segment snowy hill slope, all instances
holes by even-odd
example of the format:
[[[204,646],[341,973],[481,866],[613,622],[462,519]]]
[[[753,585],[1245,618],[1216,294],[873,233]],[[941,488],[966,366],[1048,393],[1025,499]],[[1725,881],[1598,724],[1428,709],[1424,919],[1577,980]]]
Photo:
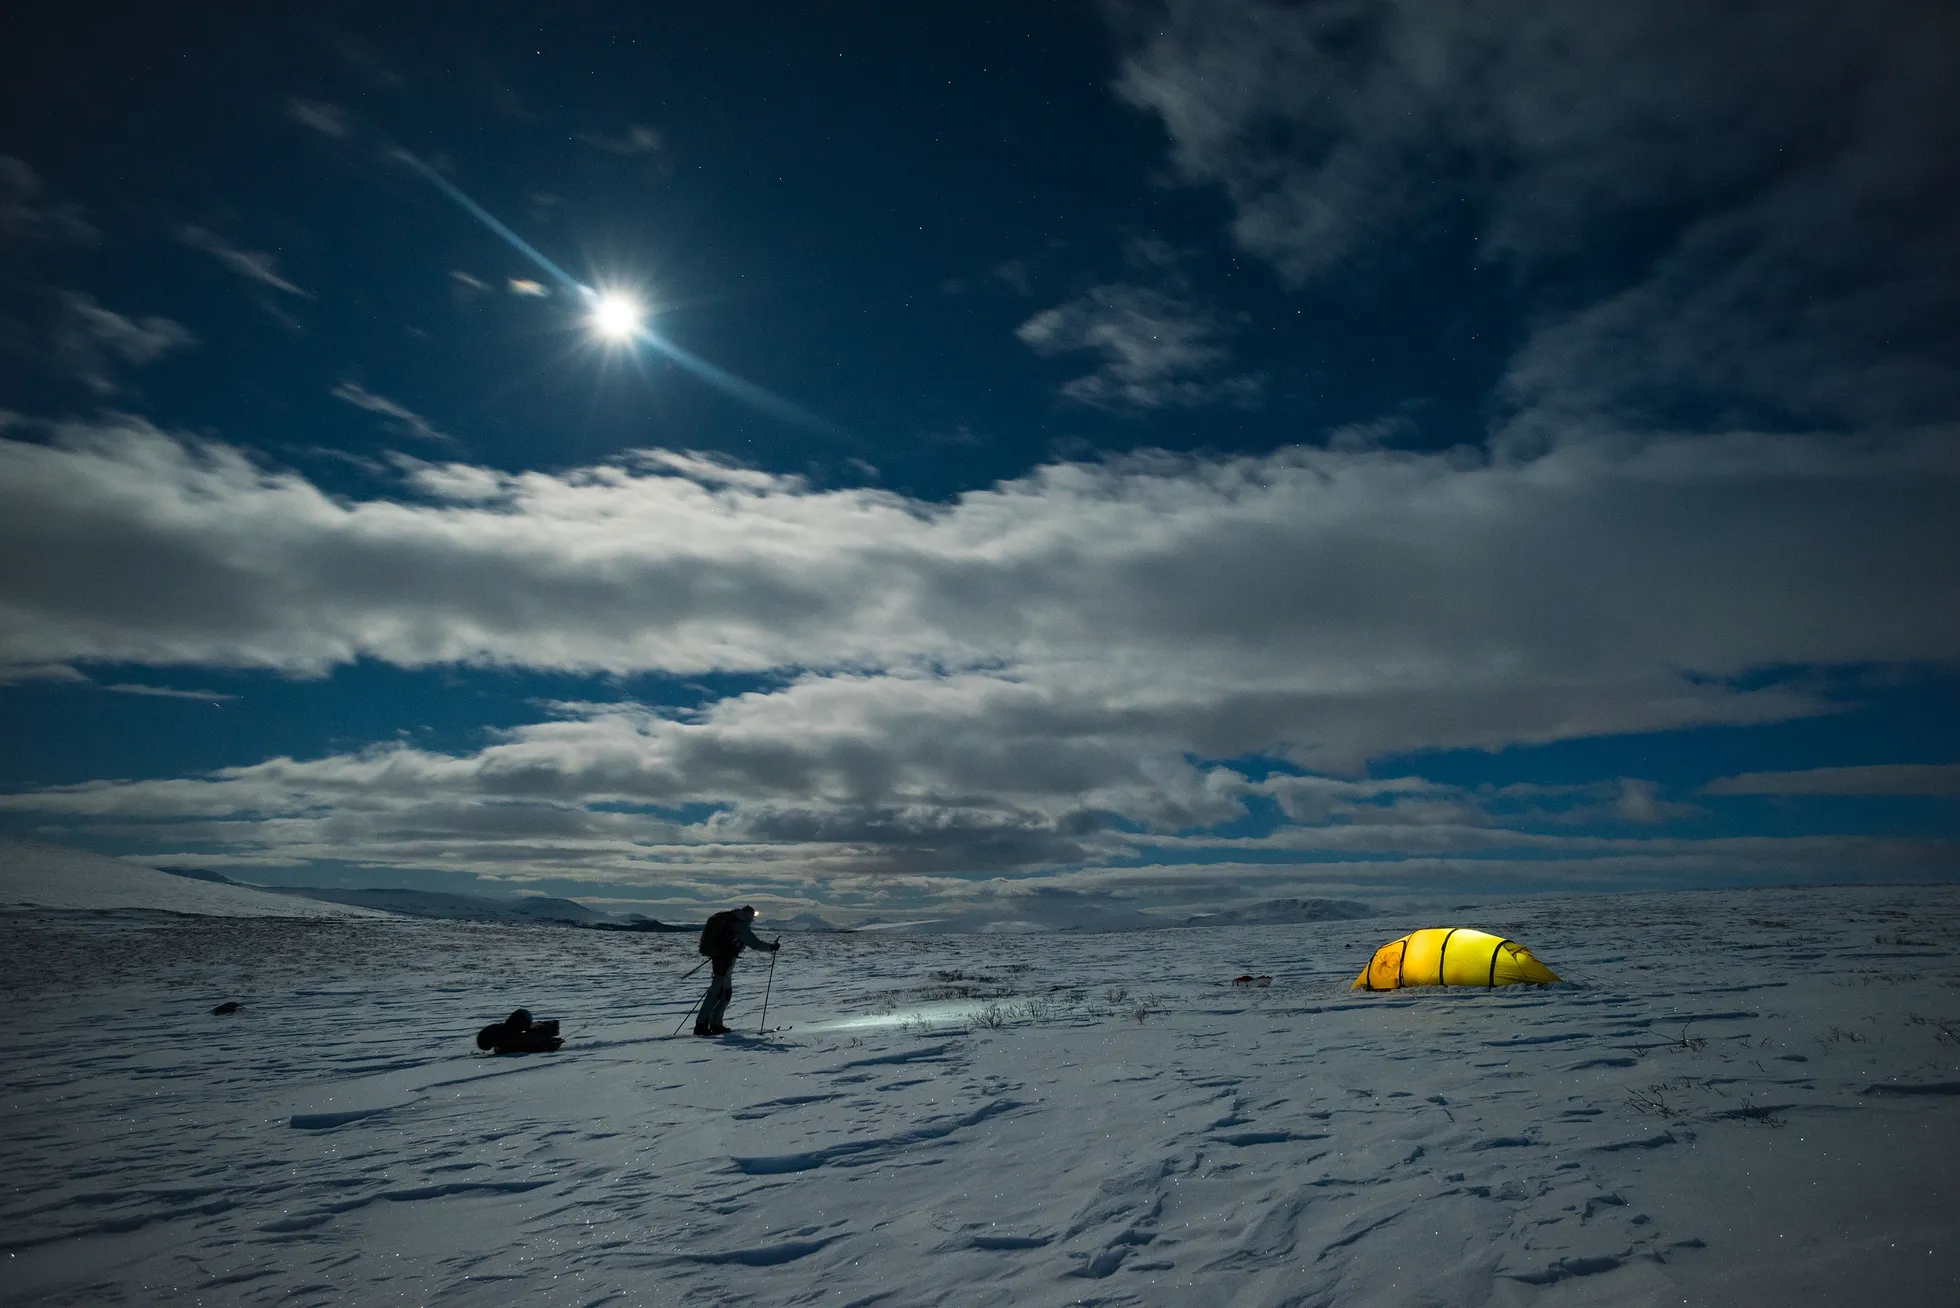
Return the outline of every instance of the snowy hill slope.
[[[290,894],[322,902],[363,907],[412,917],[464,921],[513,923],[549,923],[585,925],[611,921],[611,917],[572,900],[538,895],[498,897],[390,888],[349,889],[310,887],[293,889]]]
[[[91,853],[37,842],[0,841],[0,910],[39,909],[99,911],[133,910],[222,917],[346,917],[375,915],[375,910],[351,906],[331,905],[227,882],[185,877]]]

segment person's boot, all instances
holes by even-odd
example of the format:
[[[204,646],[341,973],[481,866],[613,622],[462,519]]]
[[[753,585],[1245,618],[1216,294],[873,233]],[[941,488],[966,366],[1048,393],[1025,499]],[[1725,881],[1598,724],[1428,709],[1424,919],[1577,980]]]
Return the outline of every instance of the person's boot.
[[[731,1033],[731,1028],[718,1024],[709,1028],[709,1034],[717,1036],[723,1035]]]
[[[692,1033],[698,1037],[708,1037],[719,1033],[714,1029],[704,1025],[696,1025]]]

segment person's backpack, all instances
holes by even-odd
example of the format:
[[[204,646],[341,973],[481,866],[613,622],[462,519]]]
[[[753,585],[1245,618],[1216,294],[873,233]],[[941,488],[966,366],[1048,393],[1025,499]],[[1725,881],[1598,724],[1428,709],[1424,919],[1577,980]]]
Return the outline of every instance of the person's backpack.
[[[706,921],[698,948],[699,953],[710,958],[738,956],[742,949],[739,934],[744,916],[740,909],[717,912]]]
[[[527,1010],[519,1008],[503,1021],[486,1026],[477,1033],[476,1044],[479,1049],[498,1055],[515,1053],[556,1052],[562,1044],[557,1020],[534,1022]]]

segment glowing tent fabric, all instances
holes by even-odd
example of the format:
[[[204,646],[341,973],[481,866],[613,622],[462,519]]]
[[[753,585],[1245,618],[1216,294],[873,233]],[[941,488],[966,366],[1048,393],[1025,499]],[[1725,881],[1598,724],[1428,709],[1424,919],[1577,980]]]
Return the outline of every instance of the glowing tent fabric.
[[[1560,980],[1523,946],[1488,933],[1468,928],[1432,928],[1419,930],[1381,946],[1350,988],[1360,990],[1390,990],[1407,986],[1498,986],[1519,983],[1546,983]]]

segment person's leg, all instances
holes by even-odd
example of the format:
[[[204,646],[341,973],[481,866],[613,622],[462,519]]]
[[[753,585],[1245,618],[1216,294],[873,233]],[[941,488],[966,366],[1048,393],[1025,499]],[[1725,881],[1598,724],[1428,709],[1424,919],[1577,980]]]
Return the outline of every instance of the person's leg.
[[[698,1014],[695,1029],[697,1035],[715,1034],[722,1025],[723,1014],[732,996],[732,961],[714,960],[712,978]]]
[[[728,1032],[724,1019],[725,1011],[732,997],[732,973],[736,961],[733,957],[716,960],[715,970],[720,980],[720,992],[709,1024],[710,1034],[719,1035]]]

